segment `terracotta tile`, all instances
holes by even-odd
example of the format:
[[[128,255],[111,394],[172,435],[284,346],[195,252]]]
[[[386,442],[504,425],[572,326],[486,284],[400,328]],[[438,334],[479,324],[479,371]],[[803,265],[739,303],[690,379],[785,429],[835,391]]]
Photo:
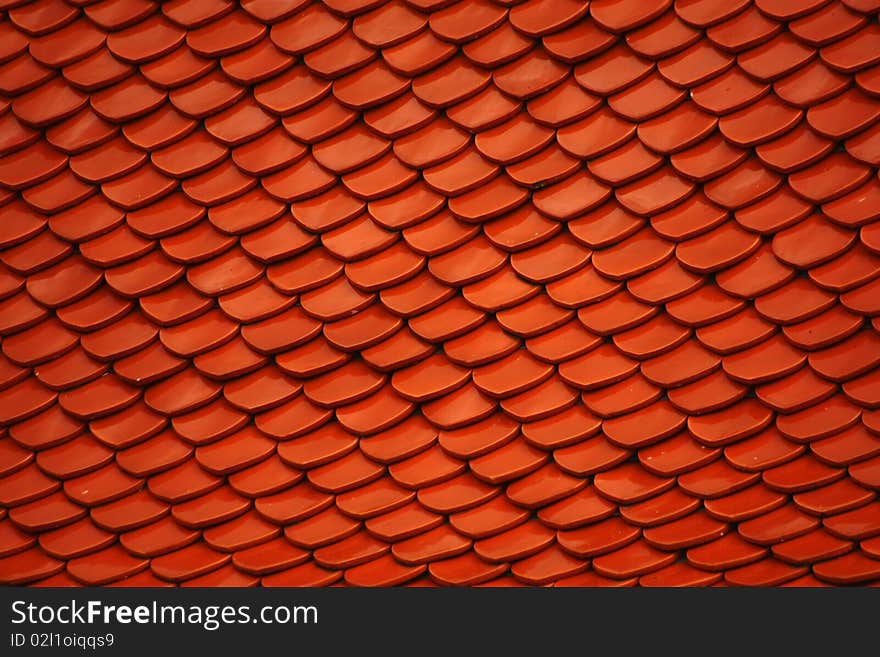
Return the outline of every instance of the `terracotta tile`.
[[[402,488],[387,478],[383,478],[366,486],[339,495],[337,501],[338,508],[347,515],[359,519],[364,519],[392,511],[406,505],[415,498],[415,493]]]
[[[521,422],[533,422],[545,419],[577,403],[577,392],[566,384],[554,378],[546,381],[535,388],[502,401],[500,406],[508,415]]]
[[[82,244],[80,248],[80,254],[91,264],[107,268],[126,264],[153,251],[155,243],[142,237],[134,232],[126,225],[122,225],[113,231]],[[171,281],[174,281],[181,271],[171,268]],[[145,258],[146,261],[155,260],[165,260],[157,253],[151,258]],[[128,271],[128,267],[120,267],[118,271]],[[160,279],[159,285],[165,284],[169,281]],[[157,267],[162,274],[161,268]],[[117,272],[113,271],[111,276]]]
[[[795,493],[819,487],[832,482],[844,475],[843,470],[827,466],[810,455],[805,455],[788,463],[778,466],[766,471],[762,476],[767,485],[776,490]]]
[[[814,571],[818,578],[836,584],[851,584],[869,581],[877,577],[876,561],[868,558],[858,553],[853,553],[816,565]]]
[[[678,172],[688,177],[702,182],[729,171],[743,161],[748,156],[746,151],[736,148],[729,144],[720,135],[714,135],[702,142],[672,156],[670,161]],[[696,194],[685,203],[710,205],[702,194]],[[675,216],[676,210],[674,208],[663,215]],[[707,217],[702,221],[710,222]]]
[[[770,557],[761,561],[725,573],[725,580],[732,584],[742,586],[777,586],[785,582],[799,577],[807,572],[807,568],[798,568],[784,564]]]
[[[591,485],[542,509],[538,512],[539,519],[544,523],[559,530],[568,530],[586,525],[590,525],[614,514],[616,510],[616,505],[604,499]],[[578,536],[584,536],[583,533],[570,535],[576,540]]]
[[[615,41],[615,36],[605,31],[593,20],[586,17],[568,28],[556,33],[545,36],[542,40],[548,51],[563,61],[571,63],[584,60],[610,47]]]
[[[628,522],[643,527],[662,525],[686,516],[699,508],[699,499],[683,493],[679,488],[674,488],[649,499],[620,508],[621,516]]]
[[[878,532],[877,517],[878,507],[876,501],[859,508],[824,519],[822,524],[828,531],[836,536],[853,540],[860,540],[874,535]]]
[[[862,286],[841,296],[841,304],[848,310],[853,312],[866,311],[871,311],[874,306],[872,294],[877,285],[876,281]]]
[[[357,115],[352,111],[339,104],[333,97],[329,96],[309,108],[282,119],[282,124],[287,131],[299,141],[307,143],[315,143],[340,131],[352,124]]]
[[[639,54],[654,59],[670,55],[687,47],[699,39],[699,33],[684,22],[678,17],[675,11],[668,11],[663,15],[646,25],[628,33],[625,38],[628,45]]]
[[[433,351],[433,347],[428,343],[420,340],[411,330],[407,328],[400,331],[363,351],[362,356],[371,366],[382,371],[391,371],[417,363]],[[387,315],[383,310],[383,315]]]
[[[335,411],[338,420],[349,430],[365,434],[371,434],[380,432],[400,422],[412,413],[414,409],[412,404],[393,393],[389,386],[385,386],[372,396],[364,400],[346,406]]]
[[[515,577],[530,585],[544,585],[560,578],[574,575],[587,569],[588,564],[570,556],[554,545],[546,550],[516,563],[511,571]]]
[[[254,498],[277,492],[286,488],[300,481],[303,476],[301,472],[286,465],[277,456],[273,455],[254,465],[248,467],[233,474],[229,478],[230,486],[237,492],[247,497]]]
[[[381,463],[389,463],[407,458],[422,451],[432,445],[438,435],[431,426],[422,418],[414,416],[391,428],[369,438],[360,440],[360,449],[370,458]]]
[[[759,431],[768,425],[774,417],[771,412],[753,399],[747,398],[734,405],[719,411],[689,418],[688,426],[691,431],[701,442],[713,446],[730,444]]]
[[[249,576],[237,571],[232,565],[227,565],[219,568],[206,574],[189,579],[180,583],[180,587],[256,587],[259,583],[259,578]]]
[[[846,311],[840,306],[835,306],[818,316],[794,326],[784,328],[783,331],[787,338],[800,348],[812,350],[822,348],[834,344],[858,331],[861,324],[859,318]]]
[[[274,25],[271,31],[271,38],[281,49],[294,53],[299,53],[313,49],[331,40],[346,28],[346,22],[321,7],[307,7],[305,11],[294,17],[284,20]],[[313,34],[308,35],[302,34],[302,27],[308,25]]]
[[[720,450],[716,448],[708,448],[694,440],[687,432],[683,432],[674,437],[651,446],[639,450],[638,455],[641,465],[650,472],[662,476],[672,476],[700,467],[715,460],[720,454]]]
[[[761,44],[770,39],[780,31],[781,25],[770,17],[763,14],[756,8],[750,8],[708,29],[706,34],[713,43],[729,51],[739,52]]]
[[[358,531],[361,525],[358,521],[354,520],[342,514],[334,507],[331,507],[297,524],[285,529],[285,537],[297,546],[306,549],[311,549],[332,543],[347,537]]]
[[[228,75],[237,81],[245,84],[259,82],[268,79],[285,70],[294,63],[294,59],[278,50],[269,38],[263,37],[253,45],[221,59],[221,66]]]
[[[652,546],[667,551],[689,548],[699,544],[706,543],[721,537],[729,529],[729,525],[712,518],[701,511],[698,511],[678,520],[656,527],[645,529],[643,534],[646,542]]]
[[[631,120],[638,121],[646,120],[666,112],[684,99],[686,94],[667,83],[659,74],[653,72],[626,89],[609,98],[609,106],[616,112]]]
[[[300,468],[310,468],[323,465],[336,460],[355,449],[357,442],[356,438],[344,431],[337,424],[329,424],[317,430],[279,445],[278,453],[282,460]]]
[[[573,386],[588,390],[597,388],[623,380],[636,371],[638,364],[622,355],[610,345],[603,345],[598,348],[582,356],[560,365],[559,374],[566,382]]]
[[[94,586],[107,584],[113,581],[129,577],[146,569],[149,565],[149,561],[133,557],[118,546],[111,546],[97,553],[71,560],[67,567],[68,573],[72,576],[85,584]]]
[[[387,587],[401,585],[417,577],[426,571],[426,565],[406,567],[400,564],[391,556],[386,555],[365,564],[351,568],[345,571],[345,578],[347,583],[357,586],[370,587]]]
[[[180,503],[172,507],[172,516],[180,523],[187,527],[196,528],[203,528],[229,520],[244,513],[250,506],[250,501],[240,496],[228,487],[222,486],[198,498]]]
[[[90,514],[95,524],[104,529],[114,532],[123,532],[154,522],[168,513],[168,505],[162,503],[145,490],[141,490],[135,494],[96,508],[92,509]]]
[[[874,278],[877,260],[872,235],[873,231],[863,230],[861,234],[862,242],[838,258],[818,268],[812,272],[812,279],[823,287],[839,292],[843,292],[857,287]],[[862,248],[863,243],[873,248],[870,252]]]
[[[319,79],[311,74],[305,66],[296,65],[271,80],[258,84],[254,90],[254,98],[261,107],[274,114],[288,115],[314,104],[329,94],[331,88],[330,83]]]
[[[825,515],[848,511],[870,502],[874,498],[875,494],[854,483],[848,478],[842,478],[834,483],[796,495],[793,498],[798,506],[812,513],[819,513]]]
[[[28,378],[1,392],[0,397],[5,407],[1,417],[4,422],[10,422],[23,420],[45,410],[55,402],[57,394],[40,385],[35,378]]]
[[[413,502],[379,516],[366,520],[366,529],[372,534],[385,541],[396,542],[412,538],[416,536],[423,536],[420,548],[415,545],[409,546],[408,551],[424,549],[426,541],[430,541],[429,536],[424,533],[440,526],[444,522],[442,517],[424,509],[417,502]],[[346,535],[353,531],[348,527],[354,523],[349,519],[345,519],[345,525],[341,525],[341,518],[338,523],[345,528]],[[442,534],[444,538],[456,540],[447,529]]]
[[[2,374],[2,388],[6,388],[25,379],[29,375],[29,371],[25,368],[14,364],[5,356],[0,359],[0,374]]]
[[[584,403],[590,411],[603,418],[620,416],[626,413],[633,412],[651,404],[660,397],[662,393],[661,389],[647,381],[640,373],[636,372],[618,382],[581,394]]]
[[[483,539],[474,544],[474,550],[478,556],[485,560],[495,563],[524,558],[540,551],[553,542],[553,532],[535,521],[531,521],[490,538]]]
[[[773,509],[778,508],[786,502],[788,496],[772,492],[762,484],[758,484],[718,498],[705,501],[704,505],[708,513],[714,517],[734,522],[762,515]]]
[[[127,475],[114,465],[111,464],[88,474],[66,481],[64,485],[64,491],[72,500],[80,504],[91,506],[108,502],[134,492],[141,486],[142,482]]]
[[[491,580],[507,571],[508,566],[504,564],[491,565],[469,552],[454,558],[433,562],[428,566],[431,577],[439,583],[452,586],[468,586],[477,585]]]
[[[799,442],[806,442],[832,435],[855,424],[858,420],[860,409],[841,396],[836,395],[814,406],[790,415],[778,418],[777,425],[781,432],[790,438]]]
[[[388,473],[400,484],[408,488],[420,488],[447,480],[463,472],[464,464],[458,460],[447,456],[440,447],[435,446],[407,459],[390,465]]]
[[[865,23],[863,17],[851,11],[844,5],[827,5],[821,9],[792,22],[791,29],[796,36],[815,46],[823,46],[855,31]]]
[[[572,320],[562,326],[542,335],[526,340],[526,348],[539,359],[549,362],[556,363],[581,355],[594,348],[600,343],[602,339],[585,330],[579,322]]]
[[[559,531],[557,537],[560,547],[577,557],[584,558],[597,556],[626,545],[639,538],[640,533],[639,529],[628,525],[618,518],[609,518],[609,519],[578,529]]]
[[[78,421],[65,414],[58,405],[53,405],[26,420],[17,422],[9,431],[10,436],[24,447],[35,450],[43,447],[60,444],[76,435],[83,429],[83,425]]]
[[[676,410],[667,402],[659,401],[644,408],[630,413],[624,417],[607,420],[603,423],[603,430],[608,438],[617,445],[629,449],[633,449],[655,443],[678,432],[684,425],[686,418]]]
[[[639,586],[672,587],[704,587],[713,585],[721,580],[721,575],[708,573],[690,566],[684,563],[674,563],[666,567],[643,576],[639,578]]]
[[[551,90],[527,103],[527,110],[532,117],[541,124],[556,128],[583,118],[599,108],[599,101],[597,97],[587,92],[575,82],[574,78],[570,77]]]
[[[365,532],[359,532],[335,544],[321,548],[315,551],[314,558],[317,563],[325,567],[337,569],[344,568],[350,568],[374,559],[388,552],[390,546],[372,537]]]
[[[456,513],[479,505],[493,498],[498,492],[498,488],[487,484],[477,479],[467,472],[446,481],[430,486],[419,491],[418,496],[419,502],[425,507],[437,513],[447,514]]]
[[[731,532],[711,542],[689,549],[686,554],[688,562],[701,569],[715,572],[743,566],[758,560],[767,554],[767,549],[744,541],[736,532]]]
[[[718,357],[694,342],[684,342],[682,345],[662,355],[652,358],[641,365],[641,371],[648,380],[664,387],[672,387],[692,382],[717,369],[719,362]]]
[[[342,572],[325,569],[315,565],[311,561],[303,564],[263,578],[260,583],[264,586],[271,587],[279,586],[283,587],[296,586],[328,586],[342,577]]]
[[[845,77],[825,66],[820,60],[816,59],[809,64],[777,81],[774,88],[781,98],[785,101],[800,107],[811,107],[836,96],[847,87],[848,81]]]
[[[333,84],[333,93],[339,101],[350,107],[358,109],[364,109],[384,103],[404,93],[409,87],[409,81],[401,77],[386,67],[383,63],[376,61],[364,67],[337,80]]]
[[[192,455],[192,448],[176,437],[169,431],[164,431],[134,446],[117,453],[117,463],[125,470],[134,476],[150,476],[181,464]]]
[[[307,475],[309,479],[316,487],[330,492],[337,493],[361,486],[383,475],[385,471],[383,467],[371,461],[358,451],[354,451],[348,455],[334,462],[311,471]]]
[[[822,461],[837,465],[849,465],[855,462],[870,458],[874,455],[877,448],[876,438],[866,430],[861,424],[834,436],[812,443],[810,448]]]
[[[403,242],[398,242],[381,252],[355,263],[346,263],[345,270],[348,279],[361,290],[375,291],[393,286],[413,277],[424,267],[425,260],[421,255],[414,253]]]
[[[33,326],[4,339],[3,350],[5,356],[18,365],[25,366],[34,365],[60,356],[76,346],[76,335],[67,329],[53,317],[39,323],[40,316],[46,313],[40,313],[36,318],[35,324],[33,314],[23,326],[12,326],[8,329],[21,329],[29,324]],[[31,304],[24,308],[19,307],[23,304],[6,304],[6,310],[30,310]]]
[[[608,498],[621,503],[632,503],[644,500],[668,489],[674,484],[673,480],[660,478],[650,474],[643,470],[638,464],[630,463],[611,471],[598,474],[594,479],[594,483],[599,491]]]
[[[696,290],[702,285],[703,279],[681,267],[675,258],[671,258],[661,265],[628,281],[627,285],[628,289],[637,299],[651,303],[662,303],[683,297]],[[699,295],[699,290],[694,294]]]
[[[73,85],[84,91],[95,91],[120,81],[129,75],[133,70],[131,66],[117,60],[108,52],[102,49],[86,58],[64,68],[62,73]]]
[[[0,485],[11,522],[58,546],[48,556],[13,540],[24,582],[160,584],[141,559],[156,558],[165,575],[187,585],[334,584],[395,585],[406,583],[599,585],[820,584],[823,574],[804,576],[800,563],[835,564],[825,579],[837,584],[877,579],[858,558],[872,559],[877,461],[873,340],[862,324],[877,313],[875,237],[876,93],[867,6],[776,2],[601,3],[591,8],[555,1],[514,6],[426,1],[382,6],[372,0],[335,0],[323,6],[175,2],[161,7],[101,3],[78,13],[49,3],[11,9],[0,64],[6,73],[5,140],[7,222],[0,234],[0,303],[6,310],[0,389],[11,446]],[[619,504],[630,544],[606,536],[594,556],[572,553],[561,535],[606,527]],[[93,553],[119,532],[137,559],[92,573]],[[777,548],[778,558],[730,533],[712,538],[733,522]],[[197,549],[174,517],[207,530]],[[404,541],[405,560],[432,563],[407,567],[389,553],[391,541]],[[78,562],[76,577],[62,576],[51,555]],[[789,537],[797,518],[827,524]],[[504,369],[524,357],[532,373]],[[665,564],[686,548],[688,564]]]
[[[77,386],[90,381],[102,375],[107,370],[107,366],[100,363],[93,359],[81,349],[74,349],[50,362],[39,366],[34,371],[36,376],[42,383],[51,388],[59,391]]]
[[[826,202],[843,195],[855,189],[865,182],[870,174],[870,170],[845,154],[833,154],[827,158],[809,167],[790,176],[790,186],[797,193],[804,197],[817,203]]]
[[[518,479],[535,470],[547,461],[546,453],[536,449],[523,440],[514,440],[496,449],[490,453],[471,460],[469,464],[471,470],[477,477],[490,483],[495,484]]]
[[[644,148],[639,140],[631,140],[616,150],[588,164],[590,171],[604,182],[615,186],[630,182],[654,170],[660,166],[662,161],[658,156]]]
[[[179,581],[208,573],[229,562],[230,555],[214,551],[203,543],[195,543],[195,544],[174,552],[154,558],[150,564],[151,570],[161,578],[173,581]]]
[[[257,463],[265,458],[275,450],[275,443],[252,429],[245,429],[211,444],[199,447],[196,451],[196,458],[208,471],[217,474],[227,474]]]
[[[153,409],[164,414],[176,415],[193,410],[214,400],[221,394],[221,387],[206,380],[198,374],[188,369],[166,380],[149,388],[144,395],[144,402]]]
[[[437,113],[419,102],[417,98],[411,93],[405,92],[400,96],[381,106],[369,110],[364,113],[364,120],[371,129],[389,139],[396,138],[418,130],[424,127],[435,119]]]
[[[561,148],[573,157],[584,159],[596,157],[613,150],[626,142],[635,134],[636,126],[620,118],[609,110],[602,108],[583,119],[560,128],[557,132],[557,140]]]
[[[793,505],[786,505],[758,518],[741,523],[738,528],[739,533],[746,539],[763,545],[767,545],[800,536],[809,532],[819,525],[819,521],[803,514]]]
[[[496,312],[503,309],[518,307],[539,294],[539,287],[521,279],[513,269],[505,267],[498,271],[476,282],[464,286],[462,290],[463,297],[472,305],[487,312]]]
[[[657,308],[642,303],[634,298],[627,291],[621,291],[612,297],[589,306],[582,308],[578,311],[578,319],[593,333],[605,336],[612,335],[633,329],[643,324],[657,313]]]
[[[39,501],[60,488],[60,484],[57,480],[51,479],[33,464],[24,467],[16,472],[3,477],[0,493],[5,504],[24,504],[35,501]],[[63,499],[51,497],[45,501],[59,500]]]
[[[746,440],[737,442],[725,448],[724,454],[728,461],[737,468],[751,472],[760,471],[777,466],[790,461],[804,452],[804,447],[789,441],[774,428],[769,428]]]
[[[383,57],[390,67],[397,73],[409,76],[414,76],[429,71],[455,55],[457,50],[455,46],[439,39],[429,30],[424,30],[393,46],[383,49]]]
[[[11,521],[5,520],[2,525],[0,530],[4,539],[4,549],[1,554],[5,558],[24,551],[36,544],[36,538],[32,537],[15,527]]]
[[[448,525],[441,525],[436,528],[412,538],[395,543],[392,548],[392,553],[395,558],[407,565],[418,565],[444,559],[451,558],[469,550],[472,544],[471,540],[461,536]]]
[[[199,56],[188,47],[182,45],[176,49],[156,59],[141,64],[140,69],[144,76],[151,82],[158,86],[166,88],[173,88],[185,85],[196,80],[213,68],[215,64],[212,60]],[[161,18],[155,25],[157,30],[163,30]],[[169,34],[173,36],[173,32],[169,31]]]
[[[811,59],[815,55],[815,51],[788,34],[783,33],[765,43],[739,55],[737,61],[745,72],[763,81],[768,81],[776,79],[795,70]]]
[[[374,201],[400,191],[411,185],[416,178],[415,172],[403,165],[393,153],[388,153],[371,164],[357,171],[348,174],[343,177],[343,183],[350,192],[367,201]]]
[[[16,98],[12,104],[15,115],[30,125],[43,126],[68,118],[75,114],[89,102],[88,97],[63,82],[59,76],[44,83],[40,86]],[[46,98],[53,98],[56,102],[51,105],[46,105]]]
[[[199,54],[204,56],[213,57],[224,55],[239,51],[259,41],[266,32],[266,27],[245,13],[234,11],[205,26],[189,31],[186,38],[188,45]]]
[[[672,350],[687,340],[690,335],[690,330],[677,324],[666,317],[661,315],[630,329],[615,333],[613,340],[615,345],[628,356],[639,359],[651,358]]]
[[[872,53],[872,48],[878,37],[878,32],[874,26],[869,25],[850,36],[820,50],[820,56],[829,66],[843,73],[851,73],[876,63],[877,59]]]

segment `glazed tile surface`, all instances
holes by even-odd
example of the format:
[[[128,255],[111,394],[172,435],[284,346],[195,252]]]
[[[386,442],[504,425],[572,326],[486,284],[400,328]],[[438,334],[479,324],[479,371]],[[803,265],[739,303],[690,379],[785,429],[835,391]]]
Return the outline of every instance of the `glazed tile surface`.
[[[879,3],[850,0],[591,0],[214,1],[6,0],[0,11],[0,583],[38,585],[362,586],[435,585],[683,586],[862,585],[880,582],[880,50]]]

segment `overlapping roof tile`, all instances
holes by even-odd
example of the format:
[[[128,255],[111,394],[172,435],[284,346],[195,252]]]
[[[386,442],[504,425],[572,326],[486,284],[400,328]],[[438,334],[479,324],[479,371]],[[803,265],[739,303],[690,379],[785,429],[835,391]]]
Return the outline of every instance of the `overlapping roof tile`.
[[[316,586],[320,585],[797,586],[869,584],[880,581],[880,394],[880,222],[880,41],[875,2],[559,0],[236,3],[176,1],[167,3],[12,2],[0,19],[0,583],[45,585]]]

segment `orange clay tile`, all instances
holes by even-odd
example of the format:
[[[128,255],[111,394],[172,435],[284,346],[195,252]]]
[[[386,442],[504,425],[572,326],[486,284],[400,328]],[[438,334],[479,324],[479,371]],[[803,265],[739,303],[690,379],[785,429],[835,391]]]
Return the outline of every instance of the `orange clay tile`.
[[[0,33],[0,194],[5,210],[0,239],[0,583],[18,585],[486,585],[751,586],[876,584],[880,579],[876,491],[880,489],[879,296],[880,118],[876,6],[858,1],[540,0],[519,4],[328,0],[324,3],[165,3],[10,6]]]

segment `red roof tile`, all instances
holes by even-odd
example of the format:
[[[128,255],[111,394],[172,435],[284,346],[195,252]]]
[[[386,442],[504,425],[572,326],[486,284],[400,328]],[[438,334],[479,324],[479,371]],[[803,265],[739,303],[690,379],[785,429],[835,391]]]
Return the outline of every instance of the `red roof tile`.
[[[0,232],[0,582],[9,584],[352,585],[631,585],[654,586],[867,584],[880,580],[876,492],[880,487],[880,421],[877,416],[880,115],[876,7],[861,2],[534,0],[512,6],[481,0],[448,3],[327,0],[286,6],[260,1],[226,2],[15,6],[0,29],[0,193],[5,212]]]

